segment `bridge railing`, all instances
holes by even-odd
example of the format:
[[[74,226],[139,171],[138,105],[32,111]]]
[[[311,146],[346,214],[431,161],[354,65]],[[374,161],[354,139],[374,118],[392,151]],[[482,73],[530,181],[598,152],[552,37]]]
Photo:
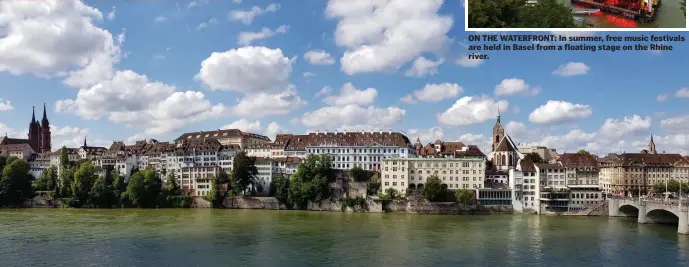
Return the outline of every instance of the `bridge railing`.
[[[642,201],[642,202],[654,204],[659,205],[670,206],[675,207],[679,206],[681,201],[681,206],[685,207],[689,207],[689,199],[677,200],[679,199],[667,199],[643,198],[639,199],[637,196],[637,198],[623,197],[612,197],[608,199],[613,199],[632,202],[637,202]]]

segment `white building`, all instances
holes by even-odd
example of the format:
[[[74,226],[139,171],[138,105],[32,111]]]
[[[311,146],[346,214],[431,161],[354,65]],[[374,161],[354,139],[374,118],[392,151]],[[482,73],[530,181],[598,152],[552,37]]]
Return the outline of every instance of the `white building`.
[[[491,161],[495,170],[507,173],[511,169],[517,168],[519,160],[524,158],[523,154],[519,152],[518,148],[509,135],[506,134],[504,129],[501,124],[500,117],[499,114],[493,128],[492,141],[492,152],[488,154],[487,158]]]
[[[388,188],[392,188],[405,195],[406,189],[422,189],[429,176],[435,175],[440,179],[444,188],[452,190],[461,189],[474,189],[483,188],[484,183],[485,157],[467,157],[457,158],[398,158],[384,159],[381,173],[382,191],[385,192]]]
[[[310,133],[307,138],[305,147],[307,154],[327,154],[332,156],[332,168],[343,170],[348,170],[355,167],[359,167],[365,170],[373,171],[380,170],[381,162],[386,159],[393,158],[407,158],[415,156],[414,150],[409,140],[405,134],[401,132],[394,132],[372,131],[368,132],[363,131],[359,132],[324,132]]]
[[[513,191],[512,196],[513,209],[518,212],[539,212],[540,203],[539,199],[540,195],[540,176],[535,166],[531,160],[527,159],[522,159],[518,161],[518,165],[516,168],[509,170],[509,184]]]
[[[556,149],[549,148],[542,146],[519,146],[517,150],[523,154],[535,153],[539,155],[545,162],[550,163],[555,163],[558,159],[559,155],[557,153]]]

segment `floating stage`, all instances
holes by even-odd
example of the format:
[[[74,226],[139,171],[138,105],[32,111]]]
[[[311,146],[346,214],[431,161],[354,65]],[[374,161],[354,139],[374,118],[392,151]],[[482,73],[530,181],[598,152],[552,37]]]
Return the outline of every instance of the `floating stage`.
[[[661,0],[571,0],[572,3],[576,5],[580,5],[585,7],[599,9],[604,12],[637,20],[643,23],[655,22],[661,5]]]

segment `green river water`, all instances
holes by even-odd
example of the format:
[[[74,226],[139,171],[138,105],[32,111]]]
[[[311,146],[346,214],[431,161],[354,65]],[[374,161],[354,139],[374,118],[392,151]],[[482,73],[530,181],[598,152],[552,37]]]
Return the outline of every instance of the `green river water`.
[[[284,211],[188,209],[153,210],[103,210],[28,209],[24,210],[0,210],[0,266],[246,266],[519,266],[578,266],[689,266],[689,237],[676,234],[676,226],[638,225],[633,219],[600,217],[557,217],[526,215],[455,216]]]

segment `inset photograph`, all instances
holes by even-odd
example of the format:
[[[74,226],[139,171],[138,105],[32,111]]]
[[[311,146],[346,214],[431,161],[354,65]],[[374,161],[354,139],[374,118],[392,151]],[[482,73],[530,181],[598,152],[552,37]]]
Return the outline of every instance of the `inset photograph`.
[[[531,29],[544,28],[565,28],[632,29],[637,28],[641,30],[660,29],[672,31],[687,30],[686,0],[466,0],[467,30],[506,28]]]

